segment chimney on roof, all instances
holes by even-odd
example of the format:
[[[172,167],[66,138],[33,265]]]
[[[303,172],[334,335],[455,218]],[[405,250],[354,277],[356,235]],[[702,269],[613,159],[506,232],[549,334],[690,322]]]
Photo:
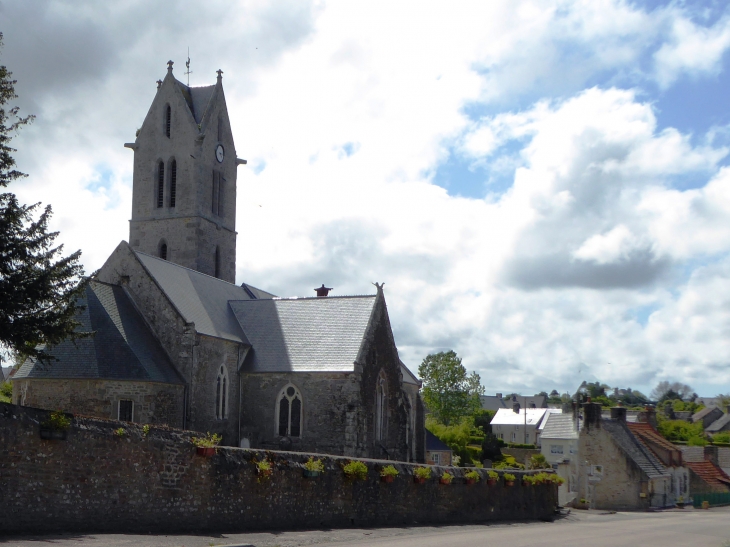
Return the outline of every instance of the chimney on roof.
[[[584,418],[584,426],[587,431],[592,427],[600,428],[602,407],[600,403],[595,403],[587,402],[582,405]]]
[[[502,393],[496,393],[496,397],[499,399],[502,399]]]
[[[658,425],[656,417],[656,413],[655,409],[651,406],[647,405],[644,411],[638,413],[637,418],[637,422],[650,424],[654,428],[656,429]]]
[[[330,290],[331,292],[332,288],[327,288],[323,283],[322,286],[314,289],[316,293],[317,297],[327,297],[329,292]]]
[[[512,408],[514,413],[515,413],[519,414],[520,410],[520,403],[518,402],[513,402]]]
[[[626,415],[627,411],[625,407],[617,406],[611,408],[610,413],[611,411],[611,419],[615,420],[626,423]]]
[[[708,461],[719,467],[718,450],[717,446],[706,445],[704,448],[704,457],[705,461]]]

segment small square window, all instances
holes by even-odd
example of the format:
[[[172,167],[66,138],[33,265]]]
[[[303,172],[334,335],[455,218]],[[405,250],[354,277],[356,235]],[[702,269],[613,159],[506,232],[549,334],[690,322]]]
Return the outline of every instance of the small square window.
[[[133,421],[133,401],[129,400],[120,400],[119,403],[118,419],[121,421]]]

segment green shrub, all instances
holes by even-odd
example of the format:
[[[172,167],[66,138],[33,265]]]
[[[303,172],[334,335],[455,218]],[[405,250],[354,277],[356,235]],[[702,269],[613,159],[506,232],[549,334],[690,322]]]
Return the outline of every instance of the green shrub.
[[[399,471],[392,465],[388,465],[381,468],[380,475],[382,477],[392,476],[394,477],[399,475]]]
[[[417,467],[414,471],[414,476],[420,479],[430,479],[431,477],[431,472],[432,474],[431,468],[427,467]]]
[[[114,434],[119,437],[123,437],[126,436],[126,431],[122,426],[114,431]]]
[[[12,403],[12,382],[2,382],[0,385],[0,402]]]
[[[494,480],[495,480],[499,478],[499,474],[496,471],[490,470],[486,473],[488,473],[488,478]]]
[[[216,446],[220,443],[222,439],[221,435],[216,434],[212,434],[209,432],[207,432],[205,437],[192,437],[192,442],[196,447],[200,447],[211,448]]]
[[[453,480],[454,476],[448,472],[444,472],[440,478],[441,481],[449,483]]]
[[[304,468],[309,471],[318,472],[324,472],[324,464],[321,459],[315,459],[312,455],[304,464]]]
[[[143,436],[148,436],[150,432],[150,426],[146,424],[145,424],[142,429]]]
[[[478,472],[474,470],[466,473],[465,476],[466,479],[473,480],[477,482],[479,481],[481,477],[480,476]]]
[[[532,456],[531,456],[530,460],[529,469],[537,470],[538,469],[548,469],[552,467],[547,461],[546,457],[542,454],[537,454]]]
[[[689,438],[688,443],[689,446],[704,446],[708,444],[708,441],[703,437],[698,436],[694,436]]]
[[[722,433],[715,434],[712,438],[713,444],[720,443],[730,443],[730,432],[720,432]]]
[[[71,420],[63,413],[60,411],[50,412],[49,418],[44,422],[40,425],[55,430],[64,431],[69,429],[71,424]]]
[[[361,461],[356,460],[352,460],[342,467],[345,474],[349,479],[354,480],[366,480],[368,472],[367,466]]]
[[[503,477],[505,481],[510,482],[508,481],[513,481],[517,478],[516,477],[514,474],[508,473],[504,473]]]

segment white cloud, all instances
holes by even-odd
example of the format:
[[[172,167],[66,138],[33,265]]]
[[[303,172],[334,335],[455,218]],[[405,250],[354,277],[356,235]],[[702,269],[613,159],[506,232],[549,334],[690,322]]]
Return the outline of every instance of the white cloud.
[[[689,334],[686,322],[727,324],[724,314],[684,303],[706,301],[723,286],[720,273],[710,282],[675,277],[677,267],[693,261],[726,259],[729,241],[730,175],[717,167],[729,151],[695,141],[672,127],[659,131],[651,99],[625,82],[668,84],[691,71],[692,52],[705,47],[712,59],[693,75],[713,74],[725,45],[721,21],[705,31],[677,8],[647,12],[625,1],[552,1],[450,3],[334,2],[325,4],[211,1],[206,10],[184,3],[167,26],[155,8],[143,3],[88,7],[79,12],[71,3],[47,2],[45,12],[4,5],[6,48],[2,59],[15,73],[23,107],[40,118],[16,140],[19,164],[32,177],[14,189],[24,201],[52,202],[67,250],[83,249],[87,270],[97,269],[129,228],[132,154],[122,148],[140,126],[168,58],[176,59],[175,74],[182,79],[184,55],[190,44],[194,85],[210,84],[221,66],[238,156],[250,160],[238,177],[238,279],[287,295],[307,295],[323,282],[340,294],[371,292],[371,281],[383,281],[401,355],[414,369],[429,350],[454,348],[484,378],[488,391],[575,389],[579,368],[612,383],[642,387],[660,375],[686,373],[694,379],[703,364],[721,362],[720,327],[681,345]],[[429,178],[452,151],[471,162],[506,172],[514,183],[504,192],[476,200],[451,196]],[[695,190],[672,189],[672,177],[691,175],[711,181]],[[657,308],[647,321],[637,319],[637,309]],[[680,52],[678,60],[663,60],[672,47]],[[641,65],[658,50],[655,66]]]

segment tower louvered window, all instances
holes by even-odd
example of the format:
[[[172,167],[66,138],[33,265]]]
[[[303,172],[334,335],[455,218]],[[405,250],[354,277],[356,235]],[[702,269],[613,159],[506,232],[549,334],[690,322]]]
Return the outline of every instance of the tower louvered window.
[[[170,207],[175,207],[176,203],[176,161],[172,160],[170,167]]]
[[[228,377],[227,369],[223,366],[221,366],[216,381],[216,396],[215,411],[216,419],[224,419],[228,416],[227,403]]]
[[[165,133],[168,138],[170,137],[171,133],[171,108],[168,104],[166,108],[165,125]]]
[[[158,176],[157,199],[157,207],[162,208],[164,204],[164,162],[159,162],[158,167]]]

